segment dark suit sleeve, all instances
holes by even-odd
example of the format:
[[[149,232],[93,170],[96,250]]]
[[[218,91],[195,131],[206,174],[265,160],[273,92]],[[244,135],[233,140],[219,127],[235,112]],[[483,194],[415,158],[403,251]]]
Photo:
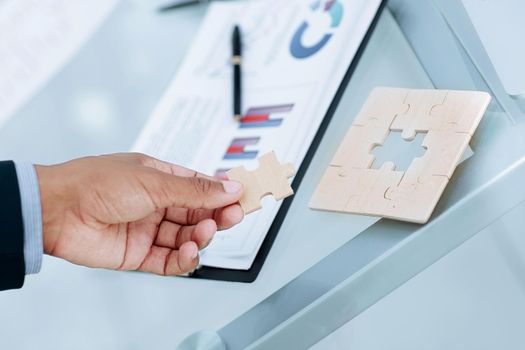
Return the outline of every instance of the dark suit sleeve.
[[[24,251],[23,253],[24,239],[24,233],[20,195],[18,181],[14,163],[10,161],[1,161],[0,164],[0,290],[21,288],[24,282],[25,272]]]

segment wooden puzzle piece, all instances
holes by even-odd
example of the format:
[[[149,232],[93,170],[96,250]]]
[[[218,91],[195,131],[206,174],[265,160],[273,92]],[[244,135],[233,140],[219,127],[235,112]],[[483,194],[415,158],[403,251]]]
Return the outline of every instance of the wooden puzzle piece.
[[[417,132],[429,131],[436,121],[432,120],[431,112],[437,105],[441,105],[444,103],[447,92],[446,90],[409,90],[405,101],[409,106],[408,111],[403,114],[399,114],[394,120],[391,125],[392,130],[402,132],[402,137],[406,140],[413,140]]]
[[[295,171],[292,164],[280,164],[274,152],[272,151],[258,158],[259,164],[258,170],[249,171],[242,167],[236,167],[226,172],[227,177],[231,180],[238,181],[244,185],[244,193],[239,202],[246,215],[261,208],[260,202],[263,197],[271,194],[277,200],[283,199],[293,194],[293,190],[287,180],[294,175]]]
[[[386,191],[385,196],[389,201],[381,216],[388,218],[413,222],[423,224],[428,221],[448,182],[448,178],[444,176],[428,176],[424,178],[418,178],[414,181],[409,177],[405,178],[396,186],[391,187]]]
[[[376,127],[389,128],[395,118],[399,114],[404,114],[408,112],[409,106],[405,101],[407,97],[407,89],[380,87],[378,87],[373,89],[357,116],[354,120],[353,125],[360,126],[372,126]]]
[[[393,89],[375,89],[346,135],[310,201],[310,207],[314,209],[372,215],[419,223],[424,223],[428,220],[456,167],[490,101],[490,95],[483,92]],[[387,162],[379,169],[371,169],[374,157],[371,153],[374,146],[383,144],[391,131],[401,131],[404,139],[412,140],[417,132],[426,132],[422,146],[428,150],[422,157],[415,158],[405,172],[395,171],[393,163]],[[401,112],[405,102],[409,105],[408,111]],[[391,99],[380,95],[393,93]],[[385,103],[380,106],[372,106],[381,102]],[[406,98],[401,102],[403,94]]]
[[[346,135],[331,162],[330,165],[335,166],[342,167],[361,168],[365,169],[370,167],[376,157],[371,152],[374,147],[378,145],[382,145],[386,139],[390,131],[388,127],[369,127],[353,126],[348,131]]]
[[[426,150],[425,154],[421,157],[415,158],[407,170],[407,173],[412,172],[418,174],[418,177],[432,175],[444,176],[450,179],[465,150],[468,146],[471,136],[467,134],[438,130],[431,130],[423,140],[422,145]]]
[[[491,101],[491,97],[489,93],[478,91],[449,91],[446,96],[443,104],[434,106],[431,111],[432,119],[441,122],[431,126],[428,130],[443,130],[452,131],[460,133],[466,133],[472,136],[478,125],[484,113]]]
[[[357,171],[363,169],[351,169],[343,174],[341,172],[343,167],[333,166],[329,166],[326,171],[310,202],[310,208],[332,211],[340,211],[341,208],[345,208],[350,200],[355,197],[360,198],[363,194],[363,189],[368,187],[369,178],[361,176],[361,172]]]
[[[385,195],[389,188],[397,186],[403,177],[404,172],[400,171],[395,171],[395,165],[391,162],[385,162],[380,169],[360,169],[361,173],[361,179],[367,179],[369,186],[363,190],[366,192],[358,198],[352,198],[352,205],[347,205],[344,210],[354,212],[358,210],[362,213],[366,215],[381,216],[382,212],[387,208],[390,203],[390,199],[385,196]]]

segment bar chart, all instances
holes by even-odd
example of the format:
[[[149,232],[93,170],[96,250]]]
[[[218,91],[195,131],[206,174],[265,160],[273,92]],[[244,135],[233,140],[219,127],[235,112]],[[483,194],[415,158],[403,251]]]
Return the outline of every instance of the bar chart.
[[[294,104],[283,104],[274,106],[258,107],[250,108],[245,115],[241,118],[240,123],[240,128],[244,129],[247,128],[275,127],[277,127],[281,125],[283,121],[283,118],[270,118],[274,114],[282,114],[290,112],[293,110]]]
[[[225,160],[253,159],[257,157],[258,151],[256,150],[247,150],[246,147],[255,145],[259,143],[260,137],[248,137],[246,138],[236,138],[232,141],[225,154],[223,158]]]

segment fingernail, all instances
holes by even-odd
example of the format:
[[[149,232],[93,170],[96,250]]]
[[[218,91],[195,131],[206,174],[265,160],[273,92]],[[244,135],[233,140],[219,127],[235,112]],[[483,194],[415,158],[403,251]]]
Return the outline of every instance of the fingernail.
[[[222,182],[224,190],[224,191],[231,194],[239,192],[242,188],[242,184],[238,182],[234,181],[224,181]]]
[[[192,259],[196,259],[198,255],[198,249],[195,249],[194,253],[192,255]]]

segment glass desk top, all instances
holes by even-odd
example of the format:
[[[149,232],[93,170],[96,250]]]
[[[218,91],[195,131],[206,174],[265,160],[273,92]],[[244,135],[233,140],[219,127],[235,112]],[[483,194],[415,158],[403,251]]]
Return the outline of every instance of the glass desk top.
[[[0,325],[3,330],[0,348],[17,348],[90,349],[173,349],[188,335],[201,330],[222,330],[225,335],[239,332],[238,323],[260,314],[262,336],[281,317],[283,322],[294,314],[293,308],[277,315],[269,305],[279,301],[283,294],[295,292],[298,300],[305,296],[305,289],[290,288],[274,293],[333,252],[339,257],[331,283],[336,285],[352,276],[359,276],[397,261],[400,274],[399,278],[383,279],[368,299],[358,297],[350,303],[356,312],[384,296],[412,274],[425,268],[432,262],[405,247],[416,247],[431,256],[435,246],[436,260],[461,242],[439,242],[440,236],[428,234],[434,241],[419,241],[421,226],[382,220],[354,239],[356,227],[365,228],[375,222],[373,218],[317,212],[307,209],[307,203],[326,165],[370,90],[377,85],[429,88],[434,86],[388,10],[382,16],[296,196],[258,279],[252,284],[161,277],[139,273],[87,269],[45,256],[41,273],[27,278],[23,290],[4,292],[0,295]],[[25,106],[0,130],[0,159],[29,160],[35,163],[54,163],[86,155],[127,151],[177,69],[205,13],[206,4],[160,14],[156,10],[161,1],[135,1],[120,2],[116,10],[72,60]],[[437,210],[434,229],[442,217],[450,221],[457,207],[505,169],[520,168],[523,146],[521,126],[512,124],[504,114],[493,112],[486,116],[472,145],[474,152],[483,155],[467,161],[459,169]],[[326,278],[308,279],[304,287],[311,291],[310,297],[315,300],[333,287]],[[404,248],[407,258],[417,269],[405,269],[407,260],[384,260],[394,251],[402,253]],[[354,293],[368,293],[374,284],[356,284]],[[517,192],[508,202],[494,202],[503,210],[522,194]],[[516,152],[501,153],[512,143]],[[347,257],[342,246],[355,253]],[[378,278],[378,272],[370,272],[370,279]],[[248,318],[237,318],[248,310]],[[306,276],[316,276],[315,268]],[[251,309],[265,299],[259,308]],[[273,313],[265,318],[265,311]]]

